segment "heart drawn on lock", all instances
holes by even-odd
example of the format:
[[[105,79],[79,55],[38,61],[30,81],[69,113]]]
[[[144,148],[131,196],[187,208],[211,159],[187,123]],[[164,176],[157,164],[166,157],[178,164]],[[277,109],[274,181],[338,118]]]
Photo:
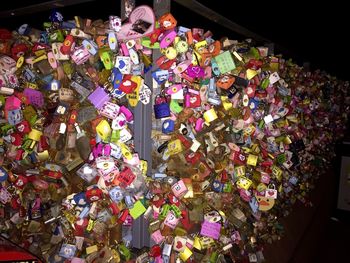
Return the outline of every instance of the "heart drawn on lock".
[[[17,128],[19,132],[23,132],[25,128],[26,127],[22,124],[21,124],[17,126]]]
[[[142,5],[134,9],[131,13],[129,17],[129,22],[122,25],[121,30],[117,34],[117,39],[122,40],[127,40],[140,38],[149,35],[154,31],[155,25],[155,17],[152,9],[146,5]]]
[[[183,246],[182,242],[181,241],[177,241],[176,247],[177,249],[181,249]]]
[[[118,67],[119,69],[123,69],[126,65],[126,63],[122,60],[117,61],[119,62]]]
[[[274,191],[272,190],[270,190],[267,192],[269,196],[274,196]]]
[[[88,166],[85,166],[83,169],[83,173],[86,174],[92,174],[93,170]]]

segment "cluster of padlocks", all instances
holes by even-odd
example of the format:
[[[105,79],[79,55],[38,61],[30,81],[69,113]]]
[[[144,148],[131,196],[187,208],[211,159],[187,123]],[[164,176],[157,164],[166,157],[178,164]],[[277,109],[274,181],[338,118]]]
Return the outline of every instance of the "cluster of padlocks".
[[[180,26],[170,12],[156,19],[151,8],[142,5],[132,11],[126,23],[116,16],[110,16],[108,23],[76,17],[75,21],[64,21],[61,13],[53,12],[41,31],[26,24],[13,31],[0,28],[0,102],[2,114],[0,122],[0,233],[49,262],[260,262],[264,261],[263,244],[277,239],[284,232],[278,218],[286,216],[297,199],[308,205],[307,192],[314,187],[318,175],[326,170],[333,153],[332,145],[343,133],[347,119],[344,101],[349,84],[320,71],[308,72],[292,62],[271,54],[267,46],[253,47],[249,41],[240,42],[227,39],[215,40],[211,32],[198,28]],[[133,109],[140,103],[153,105],[152,132],[152,165],[148,165],[134,149],[133,125],[134,119]],[[132,221],[140,217],[147,219],[152,244],[150,248],[138,250],[132,248]],[[153,85],[145,85],[145,74],[152,74]],[[151,53],[160,51],[159,57],[153,61]]]

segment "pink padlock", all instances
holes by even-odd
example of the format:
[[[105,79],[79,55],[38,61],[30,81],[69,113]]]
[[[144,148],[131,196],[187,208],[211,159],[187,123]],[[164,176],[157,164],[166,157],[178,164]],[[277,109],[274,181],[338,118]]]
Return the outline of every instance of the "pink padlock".
[[[123,55],[124,56],[129,56],[129,52],[127,47],[125,43],[123,42],[120,44]]]
[[[120,109],[120,113],[124,114],[124,117],[125,115],[127,121],[130,122],[133,120],[133,115],[131,111],[127,108],[125,106],[121,106]]]
[[[203,128],[205,121],[204,123],[204,119],[200,118],[198,119],[197,120],[195,126],[195,130],[196,132],[200,132]]]
[[[269,184],[270,182],[270,176],[267,174],[269,173],[261,172],[261,176],[260,181],[265,184]]]
[[[186,71],[189,77],[194,78],[203,78],[205,75],[204,69],[202,67],[198,66],[190,65],[187,69]]]
[[[176,36],[177,35],[175,31],[172,31],[164,33],[161,37],[160,46],[162,48],[166,48],[171,44],[172,44]]]
[[[188,190],[186,186],[183,181],[184,180],[180,180],[171,187],[172,191],[177,198],[180,198],[188,192]]]

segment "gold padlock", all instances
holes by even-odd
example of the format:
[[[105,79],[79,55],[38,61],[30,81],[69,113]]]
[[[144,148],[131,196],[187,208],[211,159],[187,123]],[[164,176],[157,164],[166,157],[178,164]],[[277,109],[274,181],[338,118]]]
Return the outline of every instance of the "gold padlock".
[[[32,140],[37,142],[38,141],[39,141],[41,136],[42,136],[43,133],[41,131],[34,129],[33,128],[29,134],[28,133],[28,138]]]
[[[212,107],[211,109],[206,111],[203,115],[204,119],[205,119],[206,123],[209,123],[217,119],[218,117],[216,112]]]

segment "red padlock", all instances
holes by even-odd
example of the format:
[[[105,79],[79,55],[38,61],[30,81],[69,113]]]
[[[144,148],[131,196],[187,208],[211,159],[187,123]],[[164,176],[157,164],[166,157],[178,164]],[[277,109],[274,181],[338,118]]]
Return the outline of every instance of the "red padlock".
[[[180,201],[173,193],[169,193],[168,195],[168,199],[170,203],[175,205],[178,206],[180,205]]]
[[[16,125],[16,127],[17,131],[21,134],[28,134],[31,130],[31,129],[30,125],[28,121],[25,120],[21,122]]]
[[[159,245],[155,245],[150,249],[149,256],[155,258],[160,256],[161,254],[161,247]]]
[[[18,195],[17,195],[11,199],[11,207],[15,210],[16,210],[20,209],[21,205],[21,203],[20,199]]]
[[[221,176],[221,182],[224,183],[228,182],[229,181],[229,177],[227,171],[225,170],[223,170],[220,176]]]
[[[197,164],[199,162],[201,155],[199,152],[190,152],[186,154],[185,158],[187,162],[193,165]]]
[[[72,113],[71,111],[70,117],[68,121],[69,124],[74,125],[75,122],[76,124],[76,121],[78,113],[76,110],[72,110]]]
[[[157,42],[160,34],[161,34],[162,30],[159,28],[158,28],[154,30],[150,36],[151,45],[152,44],[153,44]]]
[[[178,134],[177,137],[185,147],[185,148],[189,149],[191,147],[192,143],[187,139],[186,138],[186,137],[180,134]]]
[[[115,215],[119,214],[120,210],[117,204],[116,203],[112,203],[109,205],[109,209],[112,214]]]
[[[14,184],[17,188],[22,189],[23,189],[28,182],[28,178],[22,175],[19,175],[16,180]]]
[[[129,210],[128,209],[124,209],[119,216],[117,222],[120,224],[124,223],[129,214]]]
[[[48,138],[46,136],[42,135],[40,138],[38,145],[38,152],[42,152],[49,149],[49,147]]]
[[[185,210],[183,210],[182,213],[182,218],[181,216],[180,221],[183,226],[187,231],[191,229],[193,226],[193,222],[192,224],[189,218],[188,212]]]
[[[250,59],[248,63],[246,65],[247,68],[256,70],[260,69],[263,63],[262,60]]]
[[[71,35],[67,35],[60,50],[62,54],[66,55],[70,54],[71,50],[74,48],[75,44],[74,37]]]
[[[28,49],[28,48],[25,44],[21,43],[22,44],[17,44],[12,47],[11,50],[11,54],[13,59],[17,61],[20,57],[25,55],[25,54]]]
[[[25,152],[23,149],[18,149],[16,154],[15,159],[17,161],[23,160]]]
[[[22,144],[23,140],[23,136],[22,136],[18,133],[13,133],[9,136],[11,136],[11,141],[14,146],[20,146]]]
[[[119,184],[120,186],[125,188],[126,187],[132,183],[136,177],[135,175],[129,167],[126,167],[115,177],[118,182],[119,180]]]
[[[62,177],[62,173],[58,171],[45,170],[44,172],[44,176],[45,175],[50,178],[55,179],[60,179]]]
[[[131,80],[132,76],[133,75],[126,74],[128,75],[124,75],[123,79],[119,87],[119,91],[120,90],[125,93],[128,94],[132,93],[137,87],[137,83]]]
[[[244,165],[246,163],[246,159],[245,155],[242,154],[242,153],[235,151],[233,153],[234,157],[233,158],[233,163],[239,165]]]
[[[162,206],[165,202],[165,199],[160,195],[155,195],[152,200],[151,202],[154,206],[158,208]]]
[[[97,201],[102,199],[103,197],[103,193],[101,189],[97,188],[93,188],[86,191],[86,198],[91,202]]]

